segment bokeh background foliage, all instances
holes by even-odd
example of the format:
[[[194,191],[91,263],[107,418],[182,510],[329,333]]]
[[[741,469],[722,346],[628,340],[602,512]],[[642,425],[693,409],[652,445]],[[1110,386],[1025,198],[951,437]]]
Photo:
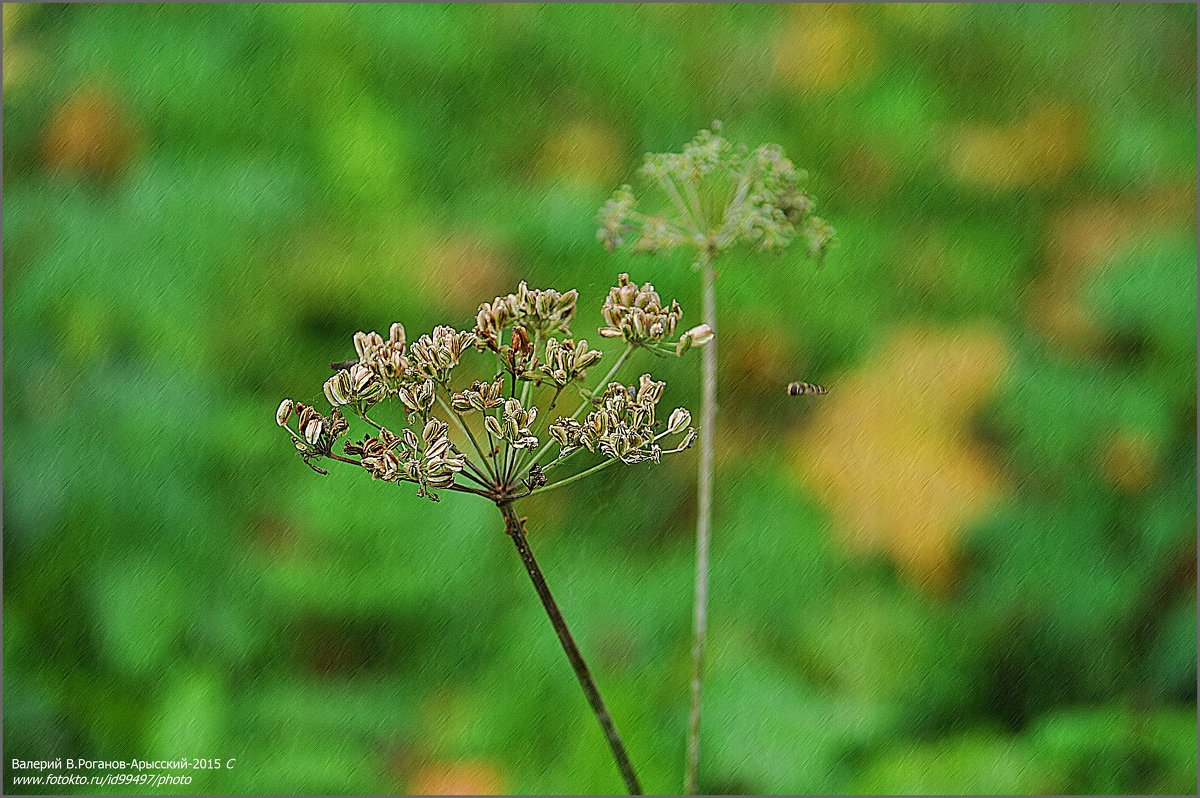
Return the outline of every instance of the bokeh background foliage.
[[[493,509],[451,494],[438,506],[344,472],[320,479],[296,460],[271,418],[280,396],[317,400],[326,362],[347,356],[354,330],[469,322],[478,301],[529,282],[581,290],[582,330],[619,271],[630,271],[697,312],[697,282],[687,263],[605,254],[594,239],[594,210],[649,150],[673,149],[718,116],[735,140],[780,142],[801,165],[842,242],[819,272],[797,254],[721,263],[723,415],[702,786],[709,791],[1193,792],[1196,788],[1196,159],[1196,9],[1182,6],[626,6],[496,6],[4,7],[4,744],[9,758],[237,756],[238,768],[198,776],[193,791],[613,791],[620,782]],[[694,459],[689,454],[654,470],[618,469],[527,506],[535,545],[651,790],[681,788],[691,581]],[[661,366],[675,401],[697,400],[692,363]],[[824,381],[831,394],[814,401],[786,400],[780,386],[791,378]]]

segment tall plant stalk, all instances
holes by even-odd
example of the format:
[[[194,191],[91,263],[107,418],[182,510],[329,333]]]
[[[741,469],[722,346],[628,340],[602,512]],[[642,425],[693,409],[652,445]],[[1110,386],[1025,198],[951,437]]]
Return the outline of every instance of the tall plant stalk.
[[[511,502],[497,504],[504,518],[506,534],[511,538],[519,553],[531,580],[609,746],[630,794],[642,794],[642,790],[619,733],[601,696],[591,673],[577,646],[540,569],[526,538],[524,520],[518,516]]]
[[[685,788],[688,794],[695,794],[698,787],[699,750],[704,659],[707,637],[709,563],[713,507],[713,483],[717,398],[717,370],[716,337],[705,346],[702,354],[701,399],[698,455],[696,553],[693,612],[693,636],[691,658],[691,684],[685,779]],[[716,314],[715,275],[712,256],[707,250],[701,250],[700,267],[703,284],[702,310],[704,321],[713,331],[717,329]]]
[[[710,340],[703,355],[701,420],[697,489],[696,564],[694,596],[689,719],[686,744],[685,789],[691,795],[698,790],[700,729],[709,596],[710,547],[713,521],[714,457],[717,405],[715,258],[736,245],[747,245],[759,251],[780,250],[798,236],[806,240],[809,254],[821,258],[833,239],[833,228],[812,213],[815,202],[801,188],[803,177],[777,145],[763,145],[752,151],[732,144],[717,133],[720,123],[714,123],[714,131],[703,130],[679,153],[647,154],[640,173],[649,186],[657,187],[658,196],[647,212],[629,184],[618,189],[600,211],[598,236],[610,250],[631,243],[635,251],[650,253],[695,249],[702,281],[704,333],[697,331],[694,340]],[[694,338],[681,341],[677,354],[686,350]]]

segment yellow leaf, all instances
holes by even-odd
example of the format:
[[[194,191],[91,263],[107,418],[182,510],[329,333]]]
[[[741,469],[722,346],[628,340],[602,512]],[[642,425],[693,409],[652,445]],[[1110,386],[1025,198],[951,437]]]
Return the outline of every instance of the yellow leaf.
[[[1053,183],[1062,179],[1082,161],[1086,154],[1086,129],[1081,111],[1062,105],[1045,105],[1035,109],[1025,117],[1006,125],[979,124],[963,126],[952,132],[947,147],[947,163],[949,171],[963,183],[990,189],[1012,190]]]
[[[773,52],[776,74],[785,82],[803,90],[829,91],[870,74],[875,63],[876,39],[874,32],[863,23],[860,10],[850,5],[794,5],[789,8],[789,13],[774,44]]]
[[[1010,358],[1005,341],[990,329],[972,328],[943,331],[917,328],[900,331],[871,362],[829,385],[829,395],[821,397],[811,422],[796,443],[798,476],[827,503],[842,535],[854,551],[886,553],[913,581],[939,591],[949,587],[955,575],[955,544],[963,529],[1006,492],[1001,470],[969,432],[972,412],[991,395]]]

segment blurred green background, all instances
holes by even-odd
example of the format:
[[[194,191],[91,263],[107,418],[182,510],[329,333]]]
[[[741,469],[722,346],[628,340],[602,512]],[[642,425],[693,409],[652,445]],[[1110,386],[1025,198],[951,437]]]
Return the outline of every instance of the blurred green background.
[[[4,741],[7,758],[237,757],[236,769],[198,774],[188,790],[215,792],[613,792],[621,782],[493,507],[451,494],[439,506],[340,470],[322,479],[300,463],[272,417],[281,396],[317,401],[328,361],[351,356],[350,335],[404,320],[412,336],[438,323],[468,325],[479,302],[529,282],[582,292],[577,332],[595,327],[604,291],[626,270],[699,315],[698,281],[686,261],[606,254],[595,240],[594,213],[614,187],[633,178],[643,152],[675,149],[716,117],[738,142],[778,141],[801,167],[841,242],[819,272],[798,253],[720,263],[722,417],[702,787],[709,792],[1193,792],[1196,788],[1196,8],[1184,6],[345,6],[4,6]],[[526,505],[534,545],[650,791],[681,790],[691,608],[695,453],[653,469],[619,468]],[[669,380],[667,402],[697,406],[696,361],[644,364]],[[795,378],[829,384],[828,397],[789,401],[780,386]]]

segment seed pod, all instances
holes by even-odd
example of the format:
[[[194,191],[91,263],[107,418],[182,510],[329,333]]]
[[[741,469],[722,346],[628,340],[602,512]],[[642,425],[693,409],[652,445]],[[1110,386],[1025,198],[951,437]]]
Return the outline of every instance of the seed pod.
[[[286,425],[293,411],[293,403],[291,399],[284,399],[278,407],[276,415],[277,424],[282,427]]]
[[[692,328],[682,335],[677,345],[676,352],[677,356],[681,356],[694,346],[702,346],[707,343],[713,338],[715,334],[711,327],[705,323]]]
[[[488,415],[484,420],[485,428],[494,436],[503,440],[503,431],[498,420],[493,416]]]
[[[403,349],[406,342],[406,335],[404,326],[401,323],[397,322],[391,325],[389,332],[389,343],[395,348]]]
[[[691,421],[691,415],[689,411],[684,408],[677,408],[672,413],[668,421],[667,432],[672,434],[680,432],[690,425]]]

